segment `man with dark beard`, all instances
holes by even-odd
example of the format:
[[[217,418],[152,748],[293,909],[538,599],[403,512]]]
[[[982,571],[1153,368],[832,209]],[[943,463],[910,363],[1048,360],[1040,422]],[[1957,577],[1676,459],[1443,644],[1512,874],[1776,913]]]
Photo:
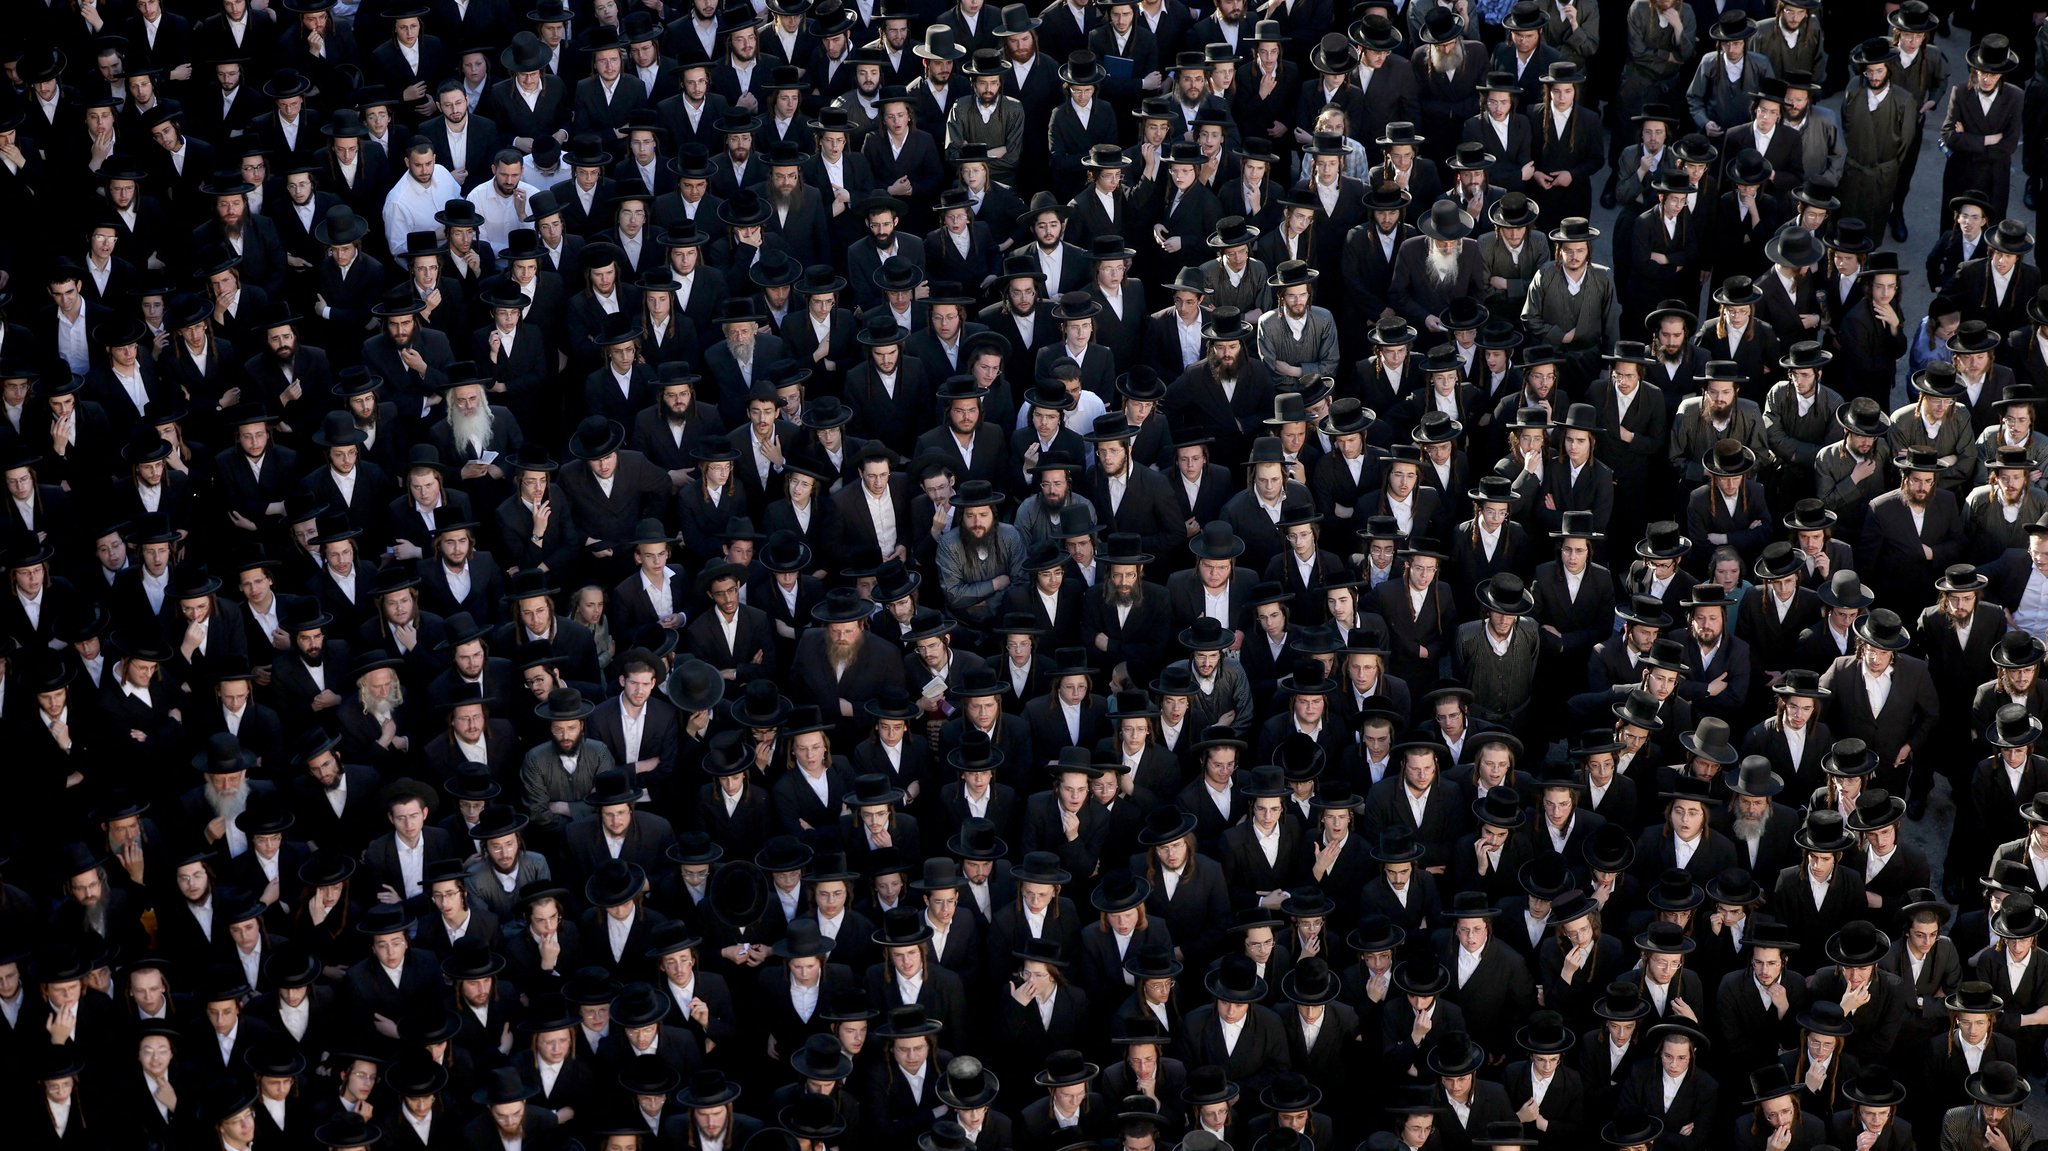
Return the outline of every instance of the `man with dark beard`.
[[[1143,579],[1144,567],[1155,557],[1140,550],[1144,546],[1141,537],[1131,532],[1114,532],[1105,536],[1098,560],[1108,574],[1085,594],[1083,632],[1093,661],[1111,666],[1110,691],[1150,682],[1166,662],[1173,630],[1170,624],[1168,594],[1162,585]]]
[[[857,49],[853,61],[853,83],[851,89],[838,95],[829,106],[847,112],[847,122],[856,138],[874,125],[879,116],[878,95],[883,82],[883,66],[869,53]],[[950,74],[951,61],[947,61],[947,66]]]
[[[287,730],[299,731],[321,724],[319,715],[340,705],[350,656],[346,642],[327,639],[324,629],[333,622],[330,616],[311,602],[302,602],[286,612],[280,621],[282,629],[290,635],[290,647],[277,654],[271,665],[272,699]]]
[[[938,540],[936,558],[945,605],[957,619],[978,627],[990,626],[999,618],[1004,592],[1022,579],[1026,548],[1023,535],[1013,524],[999,521],[996,510],[1006,498],[985,480],[969,480],[961,484],[950,501],[957,514],[954,527]]]
[[[1862,72],[1860,79],[1852,79],[1845,92],[1841,111],[1842,137],[1848,148],[1847,171],[1838,191],[1844,206],[1838,218],[1852,217],[1866,221],[1874,231],[1892,219],[1894,194],[1908,150],[1919,147],[1919,105],[1913,94],[1892,84],[1893,71],[1898,65],[1899,49],[1887,39],[1875,38],[1856,47],[1851,63]]]
[[[1802,171],[1806,184],[1839,187],[1846,169],[1847,151],[1839,117],[1831,110],[1818,106],[1815,102],[1821,90],[1810,71],[1788,70],[1780,74],[1787,85],[1781,123],[1799,137],[1802,157]],[[1795,5],[1783,4],[1780,11],[1792,9]],[[1901,184],[1911,173],[1907,171],[1901,175]]]
[[[1871,500],[1856,547],[1856,566],[1881,601],[1907,619],[1916,619],[1920,610],[1933,601],[1935,576],[1960,558],[1964,546],[1963,519],[1955,494],[1935,483],[1944,468],[1934,448],[1914,446],[1897,465],[1901,475],[1899,488]]]
[[[1012,183],[1026,145],[1026,112],[1018,98],[1004,94],[1004,82],[1010,67],[1002,52],[992,48],[975,51],[961,70],[969,77],[975,100],[953,103],[946,116],[944,146],[948,159],[957,162],[962,144],[977,143],[987,144],[991,179],[1007,184]]]
[[[1274,388],[1269,368],[1246,354],[1246,345],[1256,333],[1236,309],[1217,308],[1202,331],[1209,348],[1203,360],[1187,370],[1168,387],[1164,411],[1177,431],[1192,433],[1198,429],[1216,437],[1215,459],[1241,460],[1251,439],[1263,430],[1263,422],[1271,413]],[[1114,523],[1114,511],[1096,499],[1098,512]]]
[[[1029,469],[1035,493],[1023,499],[1012,519],[1024,537],[1028,549],[1065,537],[1066,523],[1093,525],[1095,518],[1093,503],[1074,486],[1084,470],[1076,454],[1053,451],[1041,454],[1036,464]]]
[[[1137,433],[1120,411],[1099,416],[1093,429],[1084,439],[1095,447],[1097,464],[1086,473],[1084,492],[1104,530],[1137,535],[1143,547],[1158,554],[1177,555],[1191,533],[1180,511],[1169,481],[1156,470],[1136,464],[1131,449]]]
[[[242,369],[249,382],[242,395],[242,401],[269,405],[270,412],[288,428],[309,428],[326,405],[333,377],[329,356],[323,348],[298,343],[297,318],[281,304],[263,313],[256,322],[265,346],[245,361]]]
[[[1693,312],[1679,301],[1666,301],[1646,317],[1645,324],[1651,336],[1650,345],[1652,361],[1646,372],[1647,381],[1663,391],[1667,404],[1675,405],[1697,390],[1697,379],[1704,370],[1709,356],[1691,339],[1698,320]]]
[[[462,1141],[473,1151],[520,1148],[551,1134],[557,1128],[554,1112],[527,1103],[535,1092],[515,1066],[494,1071],[491,1081],[480,1094],[487,1107],[486,1112],[469,1120],[462,1130]]]
[[[399,403],[401,417],[416,428],[432,405],[440,403],[449,378],[446,369],[456,360],[447,335],[426,325],[419,316],[425,307],[407,283],[387,292],[371,313],[381,321],[382,331],[364,342],[362,359],[365,366],[384,381],[388,396]]]
[[[803,166],[808,154],[791,142],[783,141],[771,146],[768,152],[769,178],[764,192],[771,211],[766,230],[783,237],[790,255],[798,264],[809,265],[829,261],[834,254],[829,241],[826,210],[820,191],[803,181]]]
[[[790,694],[813,700],[821,713],[850,747],[864,728],[864,705],[891,687],[901,688],[905,677],[902,656],[886,642],[868,633],[866,620],[872,606],[849,587],[830,590],[811,611],[812,620],[820,626],[808,627],[800,635],[791,668]],[[1015,544],[1021,562],[1021,542]]]
[[[1672,424],[1668,456],[1675,474],[1681,477],[1688,490],[1707,481],[1706,463],[1716,444],[1724,440],[1734,440],[1750,450],[1758,460],[1771,458],[1764,420],[1759,404],[1736,394],[1742,378],[1732,361],[1711,361],[1704,367],[1698,393],[1684,399]]]
[[[199,187],[200,194],[214,198],[212,217],[191,232],[192,251],[205,252],[210,246],[240,254],[238,270],[244,284],[262,289],[265,296],[276,298],[282,297],[286,257],[275,222],[250,210],[248,194],[256,189],[242,180],[239,172],[221,171]]]
[[[385,812],[377,800],[381,781],[371,769],[359,764],[345,764],[336,750],[338,738],[316,727],[309,729],[294,749],[293,761],[301,770],[287,784],[294,827],[310,841],[321,844],[368,842]]]
[[[657,372],[658,401],[641,410],[634,418],[629,439],[630,447],[667,471],[672,487],[677,489],[694,474],[696,463],[691,453],[699,443],[724,435],[724,428],[717,415],[696,401],[694,391],[700,378],[686,362],[672,362],[661,365]]]
[[[580,811],[580,802],[591,789],[596,774],[617,767],[611,753],[602,743],[585,739],[588,717],[596,710],[575,687],[560,687],[549,692],[547,699],[534,708],[535,716],[548,724],[548,741],[528,749],[520,770],[524,807],[530,820],[529,833],[540,843],[551,843]]]

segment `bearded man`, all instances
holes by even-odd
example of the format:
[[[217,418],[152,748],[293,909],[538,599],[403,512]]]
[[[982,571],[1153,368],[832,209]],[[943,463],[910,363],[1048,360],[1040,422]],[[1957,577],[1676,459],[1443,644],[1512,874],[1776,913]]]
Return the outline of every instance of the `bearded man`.
[[[275,804],[278,799],[274,784],[249,779],[248,772],[256,766],[256,756],[244,749],[238,737],[223,731],[208,738],[203,752],[193,757],[193,766],[204,772],[204,782],[184,793],[178,805],[184,831],[208,845],[219,845],[230,858],[238,857],[249,849],[248,837],[236,824],[236,818],[253,802]]]
[[[1026,551],[1023,534],[1012,524],[1000,521],[996,509],[1006,498],[986,481],[971,480],[961,484],[951,500],[956,514],[955,525],[938,540],[936,558],[947,609],[959,620],[978,627],[992,625],[1000,615],[1002,599],[1008,588],[1024,579],[1023,563]]]
[[[363,765],[344,763],[337,750],[339,738],[317,726],[309,728],[293,750],[293,762],[300,769],[287,784],[294,828],[312,842],[322,844],[367,842],[375,833],[385,810],[377,801],[381,782],[376,773]]]
[[[1487,80],[1488,50],[1477,40],[1462,39],[1467,27],[1450,7],[1433,8],[1422,21],[1418,46],[1411,56],[1419,86],[1419,130],[1424,139],[1430,142],[1431,159],[1441,161],[1458,139],[1463,125],[1481,111],[1480,85]]]
[[[1920,610],[1933,602],[1935,578],[1960,558],[1964,547],[1963,517],[1954,493],[1937,485],[1937,477],[1943,469],[1935,449],[1915,445],[1897,465],[1901,475],[1899,488],[1871,500],[1855,550],[1857,567],[1880,602],[1892,607],[1904,619],[1916,619]]]
[[[557,687],[533,710],[536,717],[548,725],[548,740],[528,750],[521,767],[523,799],[533,835],[553,839],[580,813],[580,801],[588,794],[598,773],[616,768],[611,752],[600,742],[586,738],[588,719],[595,709],[575,687]]]
[[[299,343],[296,320],[288,308],[279,305],[258,316],[255,325],[265,345],[244,361],[243,370],[249,381],[241,396],[259,407],[267,405],[269,414],[291,428],[311,428],[316,413],[326,408],[334,378],[329,356],[323,348]]]
[[[493,780],[514,778],[522,759],[517,731],[510,721],[490,714],[490,698],[458,691],[448,708],[447,729],[435,736],[424,748],[425,761],[437,777],[452,777],[459,774],[483,773]],[[515,681],[505,695],[493,697],[509,701],[508,706],[517,705],[516,695],[523,690]],[[473,694],[475,688],[463,688]]]
[[[1141,550],[1142,538],[1130,532],[1115,532],[1105,535],[1098,561],[1108,572],[1085,595],[1083,635],[1092,660],[1111,665],[1110,689],[1119,690],[1128,685],[1149,683],[1165,664],[1174,631],[1171,626],[1169,594],[1163,585],[1144,579],[1144,566],[1154,558]]]
[[[812,608],[811,617],[816,626],[806,628],[798,640],[791,668],[791,694],[814,701],[823,718],[845,738],[863,730],[864,705],[891,687],[902,688],[904,680],[903,658],[891,645],[868,633],[866,621],[871,606],[850,589],[834,589]],[[1013,545],[1021,563],[1021,537],[1014,537]]]
[[[407,692],[397,673],[405,661],[395,655],[362,662],[353,672],[355,691],[338,705],[338,719],[342,732],[342,748],[349,761],[366,764],[386,778],[395,778],[409,774],[413,714],[407,707]]]
[[[1176,430],[1191,433],[1198,429],[1216,437],[1214,456],[1219,459],[1242,460],[1253,436],[1263,433],[1264,420],[1271,415],[1274,387],[1271,371],[1264,363],[1247,354],[1246,344],[1256,337],[1253,327],[1233,308],[1217,308],[1201,332],[1208,346],[1203,360],[1188,369],[1170,384],[1164,403],[1165,413]],[[1107,522],[1116,523],[1116,511],[1089,493]]]
[[[465,482],[487,477],[502,481],[505,475],[497,465],[480,462],[486,454],[506,456],[516,453],[525,440],[517,418],[511,410],[491,403],[486,392],[487,381],[464,369],[477,365],[455,364],[448,389],[446,417],[429,429],[429,438],[444,460],[462,460],[462,478]]]
[[[1856,46],[1851,62],[1862,74],[1851,80],[1844,93],[1841,111],[1842,132],[1848,151],[1846,174],[1838,193],[1844,205],[1837,218],[1855,217],[1868,223],[1874,232],[1891,219],[1897,185],[1909,150],[1918,148],[1919,102],[1912,93],[1891,82],[1899,60],[1898,48],[1887,40],[1875,39]]]
[[[1403,242],[1397,253],[1387,300],[1394,310],[1423,328],[1422,345],[1424,349],[1442,341],[1447,330],[1441,319],[1454,299],[1483,299],[1488,289],[1487,276],[1474,234],[1475,218],[1450,201],[1438,201],[1417,223],[1419,234]]]

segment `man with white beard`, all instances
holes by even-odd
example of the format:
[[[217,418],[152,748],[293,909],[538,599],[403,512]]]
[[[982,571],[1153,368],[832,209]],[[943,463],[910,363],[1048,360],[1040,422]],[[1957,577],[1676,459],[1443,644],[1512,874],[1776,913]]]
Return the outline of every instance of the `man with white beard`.
[[[367,765],[387,779],[411,774],[410,737],[415,727],[398,670],[405,662],[396,656],[367,661],[354,670],[356,691],[336,708],[342,732],[342,748],[345,761]]]
[[[1784,789],[1784,780],[1773,771],[1771,759],[1759,754],[1745,755],[1729,788],[1731,798],[1727,830],[1734,842],[1741,867],[1754,875],[1773,875],[1797,858],[1792,838],[1801,821],[1796,810],[1773,799]]]
[[[249,780],[247,772],[256,765],[256,757],[244,749],[235,734],[221,732],[209,737],[205,749],[193,758],[193,766],[205,773],[204,783],[185,792],[179,803],[185,829],[209,844],[224,843],[228,856],[237,857],[248,850],[248,837],[235,825],[235,818],[247,808],[252,795],[260,793],[267,799],[276,800],[274,784]]]
[[[1411,56],[1419,88],[1419,130],[1424,139],[1435,142],[1434,157],[1440,160],[1459,138],[1464,123],[1480,112],[1479,84],[1485,82],[1488,65],[1487,49],[1480,41],[1463,39],[1468,27],[1451,7],[1441,6],[1428,11],[1419,31],[1420,44]]]
[[[459,482],[470,491],[476,506],[493,506],[507,493],[505,465],[498,459],[516,454],[525,442],[519,420],[511,408],[491,403],[486,390],[488,381],[477,374],[478,365],[459,363],[451,366],[445,418],[429,428],[429,438],[443,460],[461,460]],[[479,492],[479,487],[490,487],[492,492]],[[491,493],[498,498],[485,499]]]
[[[1440,200],[1416,223],[1421,235],[1405,240],[1397,251],[1388,300],[1394,310],[1424,329],[1422,348],[1441,342],[1447,332],[1441,318],[1453,300],[1465,297],[1483,299],[1489,285],[1474,233],[1475,220],[1454,202]]]

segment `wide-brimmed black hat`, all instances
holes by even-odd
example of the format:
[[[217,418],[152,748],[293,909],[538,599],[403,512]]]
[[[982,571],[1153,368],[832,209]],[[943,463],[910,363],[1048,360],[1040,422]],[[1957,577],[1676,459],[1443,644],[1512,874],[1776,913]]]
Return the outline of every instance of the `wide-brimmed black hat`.
[[[1980,1067],[1979,1071],[1968,1076],[1964,1084],[1965,1092],[1973,1099],[1987,1106],[2014,1108],[2024,1105],[2031,1095],[2031,1084],[2020,1076],[2016,1067],[2009,1063],[1996,1060],[1987,1060]]]
[[[1856,637],[1869,645],[1888,651],[1903,651],[1912,644],[1912,636],[1897,613],[1885,608],[1876,608],[1857,621],[1853,628]]]
[[[1265,999],[1267,992],[1267,982],[1258,975],[1256,966],[1248,955],[1232,954],[1226,956],[1204,976],[1204,988],[1211,997],[1222,1002],[1237,1003],[1258,1003]]]

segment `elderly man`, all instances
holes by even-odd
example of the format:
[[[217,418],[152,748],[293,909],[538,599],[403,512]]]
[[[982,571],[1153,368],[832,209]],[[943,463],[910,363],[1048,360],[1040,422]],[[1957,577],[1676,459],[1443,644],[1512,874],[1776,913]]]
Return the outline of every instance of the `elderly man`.
[[[799,637],[791,666],[792,690],[800,689],[837,728],[843,739],[859,731],[863,706],[886,690],[903,686],[904,670],[901,655],[880,638],[869,633],[866,620],[872,607],[849,588],[832,589],[812,608],[811,618],[818,626],[806,628]]]
[[[343,739],[342,745],[347,760],[369,766],[388,779],[410,774],[412,733],[415,727],[413,711],[408,707],[408,694],[399,674],[406,660],[393,654],[358,664],[353,670],[354,691],[335,708]]]
[[[208,738],[201,752],[191,757],[191,765],[203,773],[203,782],[180,795],[177,806],[178,824],[197,841],[215,849],[228,858],[239,857],[249,849],[249,838],[237,823],[237,817],[253,803],[282,805],[273,783],[250,779],[248,773],[257,767],[256,756],[244,748],[236,735],[222,731]],[[123,680],[123,691],[132,686],[132,680]]]
[[[428,439],[442,461],[452,461],[460,468],[455,481],[475,498],[478,506],[494,506],[509,490],[509,460],[518,455],[526,440],[518,418],[512,408],[491,402],[492,381],[477,370],[484,366],[459,362],[451,367],[444,408],[445,417],[428,428]],[[537,333],[522,326],[522,334],[537,338]]]

